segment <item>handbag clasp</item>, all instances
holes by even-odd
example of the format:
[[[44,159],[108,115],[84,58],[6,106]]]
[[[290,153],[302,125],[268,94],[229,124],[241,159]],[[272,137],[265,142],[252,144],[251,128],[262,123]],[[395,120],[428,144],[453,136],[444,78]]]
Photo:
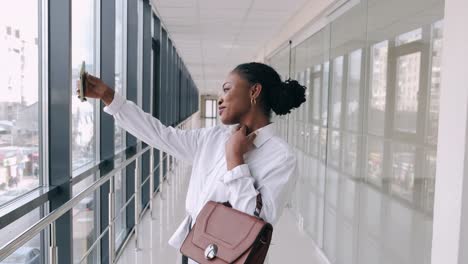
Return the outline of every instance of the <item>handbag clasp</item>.
[[[208,245],[204,252],[205,258],[210,260],[215,258],[217,254],[218,249],[217,245],[213,244],[209,244],[211,245]]]

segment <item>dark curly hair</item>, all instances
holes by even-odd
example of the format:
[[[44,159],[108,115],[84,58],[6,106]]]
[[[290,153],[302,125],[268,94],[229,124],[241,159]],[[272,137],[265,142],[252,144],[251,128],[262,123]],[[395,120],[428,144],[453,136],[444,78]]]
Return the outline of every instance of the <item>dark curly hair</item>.
[[[271,109],[278,115],[284,115],[289,113],[293,109],[299,107],[302,103],[306,101],[305,94],[306,87],[299,84],[296,80],[288,79],[283,82],[279,74],[270,66],[262,63],[254,62],[244,63],[237,66],[233,71],[238,74],[252,85],[258,83],[262,85],[262,90],[259,98],[264,111],[267,116],[271,118]]]

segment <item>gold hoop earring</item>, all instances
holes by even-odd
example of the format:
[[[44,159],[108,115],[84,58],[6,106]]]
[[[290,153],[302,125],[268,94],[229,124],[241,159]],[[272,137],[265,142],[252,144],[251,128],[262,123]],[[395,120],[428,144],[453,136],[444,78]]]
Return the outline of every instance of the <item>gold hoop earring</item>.
[[[251,98],[251,105],[255,105],[256,103],[256,98]]]

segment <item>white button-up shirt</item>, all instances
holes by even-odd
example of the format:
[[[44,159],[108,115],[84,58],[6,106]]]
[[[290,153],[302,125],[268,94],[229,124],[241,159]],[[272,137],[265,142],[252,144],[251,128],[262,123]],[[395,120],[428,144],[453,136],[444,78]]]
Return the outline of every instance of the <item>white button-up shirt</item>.
[[[283,139],[275,134],[275,128],[273,122],[255,131],[257,135],[253,143],[255,147],[244,155],[244,163],[228,171],[225,155],[225,143],[236,129],[237,125],[228,126],[220,125],[208,128],[201,128],[185,130],[163,125],[158,119],[145,112],[134,103],[115,93],[113,101],[108,106],[104,107],[104,111],[113,116],[117,125],[144,142],[153,147],[165,152],[178,159],[192,163],[192,168],[186,201],[186,216],[168,242],[172,246],[179,250],[188,233],[191,220],[195,219],[207,201],[225,202],[229,201],[233,208],[253,215],[256,207],[256,195],[261,192],[263,205],[260,215],[265,221],[275,225],[283,210],[295,185],[297,174],[297,163],[294,151]]]

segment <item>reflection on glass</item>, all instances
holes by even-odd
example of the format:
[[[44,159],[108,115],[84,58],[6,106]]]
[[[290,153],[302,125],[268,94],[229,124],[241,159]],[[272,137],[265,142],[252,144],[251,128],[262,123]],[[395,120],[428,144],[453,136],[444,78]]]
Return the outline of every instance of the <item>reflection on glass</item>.
[[[82,102],[77,97],[75,92],[76,84],[79,78],[79,72],[82,61],[86,61],[86,69],[91,74],[96,74],[95,61],[96,57],[95,52],[95,31],[96,27],[95,12],[95,0],[72,0],[72,81],[71,85],[72,89],[72,161],[73,170],[77,169],[95,160],[95,136],[94,113],[94,106],[95,100],[90,100]]]
[[[308,122],[310,117],[309,116],[309,101],[313,101],[311,99],[312,95],[311,78],[311,69],[309,68],[307,68],[305,72],[305,80],[306,92],[305,90],[306,98],[306,102],[305,102],[300,106],[302,110],[303,114],[303,120],[304,122]]]
[[[302,72],[306,65],[313,65],[309,83],[312,102],[307,110],[310,124],[306,127],[293,116],[280,121],[289,142],[295,146],[299,159],[299,181],[294,194],[293,212],[297,215],[298,222],[323,250],[330,263],[336,264],[413,263],[430,263],[432,219],[437,154],[437,134],[440,93],[442,38],[443,22],[443,1],[436,0],[429,6],[377,0],[371,3],[367,1],[358,4],[337,18],[320,33],[328,32],[324,42],[311,40],[318,40],[317,34],[293,48],[294,57],[292,68]],[[304,129],[310,133],[310,139],[306,142],[308,155],[303,156],[302,133]],[[398,17],[398,23],[387,18]],[[321,122],[316,124],[317,111]],[[369,24],[359,26],[359,21]],[[329,119],[330,130],[328,130],[327,115]],[[361,76],[370,76],[365,81]]]
[[[368,127],[368,132],[377,135],[384,135],[385,119],[386,96],[387,80],[387,72],[388,50],[388,41],[384,41],[371,46],[371,71],[370,76],[371,78],[369,92]]]
[[[360,109],[359,105],[360,99],[361,81],[361,66],[362,50],[360,49],[351,53],[348,58],[348,74],[346,100],[346,116],[345,121],[347,129],[357,131],[360,127],[360,122],[359,113]]]
[[[38,234],[32,239],[18,249],[1,262],[0,260],[0,264],[20,264],[18,263],[25,264],[42,264],[43,262],[42,256],[45,253],[41,251],[41,234]]]
[[[335,263],[336,259],[337,235],[337,205],[338,195],[339,181],[339,177],[337,173],[334,169],[329,168],[327,171],[327,181],[325,193],[326,194],[325,201],[325,210],[324,233],[324,250],[327,256],[331,263]]]
[[[326,161],[327,149],[327,137],[328,129],[326,128],[321,128],[320,131],[320,136],[319,140],[320,146],[320,153],[321,153],[320,157],[321,161],[325,162]]]
[[[320,97],[321,83],[321,79],[320,72],[319,74],[315,74],[313,75],[312,88],[311,90],[313,94],[312,99],[313,97],[312,105],[313,103],[312,112],[313,119],[317,122],[320,118]]]
[[[115,90],[122,95],[125,95],[126,91],[126,44],[126,1],[122,0],[116,0],[115,7],[116,17],[115,62]],[[124,239],[127,233],[126,226],[126,217],[118,217],[122,214],[118,212],[123,208],[126,201],[125,176],[125,169],[115,174],[114,178],[115,194],[115,241],[116,249],[120,246]],[[115,153],[119,153],[124,150],[126,145],[125,138],[126,133],[123,129],[116,125],[114,127],[114,140],[115,144],[114,149]],[[120,159],[116,159],[116,167],[123,161]]]
[[[421,53],[417,52],[399,57],[397,58],[396,95],[395,124],[395,129],[403,132],[416,133],[417,124],[418,118],[417,119],[419,89],[420,65]]]
[[[422,203],[422,207],[427,211],[432,213],[434,204],[435,186],[436,167],[437,159],[436,150],[427,150],[426,153],[423,173],[421,179],[417,179],[419,182],[420,180],[421,190],[423,193]]]
[[[331,125],[336,128],[340,128],[341,108],[342,85],[343,83],[343,57],[341,56],[333,59],[333,73],[332,77],[331,98],[332,96],[331,103]]]
[[[339,167],[340,163],[341,141],[340,136],[340,132],[335,130],[334,129],[331,133],[329,140],[329,151],[328,162],[337,168]]]
[[[328,94],[329,84],[328,86],[329,80],[329,63],[328,61],[323,63],[323,72],[321,95],[321,116],[322,124],[323,126],[327,126],[328,122],[327,120],[328,116]]]
[[[432,48],[431,73],[431,78],[429,96],[429,103],[427,117],[426,134],[428,143],[435,145],[437,144],[439,107],[440,92],[441,76],[441,58],[442,52],[443,30],[443,21],[439,21],[433,24],[432,31]]]
[[[39,81],[39,40],[38,36],[39,10],[37,0],[28,0],[26,1],[8,1],[4,7],[0,9],[0,70],[0,206],[5,203],[39,186],[40,182],[39,137],[39,95],[41,91]]]
[[[122,242],[127,233],[126,222],[126,217],[120,217],[120,212],[124,206],[126,202],[126,191],[125,170],[116,173],[114,177],[115,195],[115,213],[114,217],[116,217],[115,222],[115,237],[116,249]],[[121,157],[115,160],[116,166],[120,166],[120,165],[123,160]],[[125,210],[122,212],[125,213]]]
[[[356,182],[346,177],[343,177],[341,181],[340,190],[341,201],[342,207],[342,214],[346,219],[348,222],[352,222],[354,219],[356,203]]]
[[[416,150],[415,146],[411,145],[398,143],[394,143],[392,148],[393,152],[392,157],[392,184],[391,188],[393,193],[400,197],[404,198],[408,200],[412,200],[412,195],[414,187],[415,182],[416,156]]]
[[[311,153],[313,156],[318,158],[319,156],[319,146],[320,138],[319,131],[319,126],[313,125],[312,128],[311,140],[312,144]]]
[[[1,229],[0,242],[0,247],[4,246],[31,226],[35,223],[40,220],[40,216],[41,216],[39,208],[38,208],[29,212],[15,221],[10,223],[6,226]],[[40,244],[38,240],[36,244],[33,239],[32,243],[24,247],[35,248],[40,249]]]
[[[126,62],[126,47],[125,49],[126,31],[125,33],[126,28],[125,23],[126,25],[126,1],[122,0],[116,0],[115,4],[116,12],[116,19],[115,54],[115,91],[122,95],[125,95],[125,80],[126,72],[125,68]],[[118,126],[116,124],[114,127],[115,154],[121,152],[125,147],[125,131]]]
[[[351,176],[356,176],[358,159],[358,136],[354,134],[346,133],[343,138],[343,167],[342,171]]]
[[[96,254],[90,254],[89,256],[85,257],[86,252],[96,240],[98,231],[96,208],[97,210],[96,196],[96,192],[84,198],[72,209],[73,229],[73,263],[79,263],[82,258],[86,259],[85,263],[99,263]],[[86,179],[78,183],[73,186],[73,195],[76,195],[91,185],[94,179],[94,176],[88,176]]]
[[[421,39],[422,37],[422,30],[423,29],[419,28],[418,29],[408,32],[402,34],[396,37],[395,42],[395,46],[399,46],[416,41]]]
[[[367,158],[366,177],[369,182],[375,185],[380,186],[382,185],[382,181],[384,176],[383,173],[383,165],[384,160],[383,157],[384,153],[383,151],[384,147],[384,143],[382,139],[374,137],[369,136],[367,139],[367,150],[366,152]]]

